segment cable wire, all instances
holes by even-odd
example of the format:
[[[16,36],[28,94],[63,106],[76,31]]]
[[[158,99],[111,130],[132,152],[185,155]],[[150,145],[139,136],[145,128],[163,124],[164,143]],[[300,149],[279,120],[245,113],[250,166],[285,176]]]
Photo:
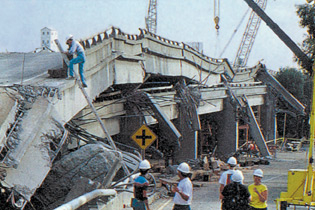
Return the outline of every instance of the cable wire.
[[[231,42],[239,28],[243,22],[245,18],[250,10],[249,7],[246,12],[244,14],[238,25],[234,31],[232,35],[222,51],[219,56],[221,58],[227,48]]]

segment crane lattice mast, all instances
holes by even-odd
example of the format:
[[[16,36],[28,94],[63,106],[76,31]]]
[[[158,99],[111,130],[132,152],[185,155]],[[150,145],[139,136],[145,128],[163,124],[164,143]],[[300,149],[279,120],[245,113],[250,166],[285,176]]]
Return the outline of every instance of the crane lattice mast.
[[[146,17],[145,18],[146,27],[148,31],[152,33],[156,33],[157,29],[157,0],[150,0],[149,3],[148,12]]]
[[[243,35],[241,43],[238,49],[237,54],[235,58],[233,66],[237,67],[242,67],[246,66],[255,38],[260,25],[261,21],[260,17],[253,11],[252,11],[249,18],[245,31]],[[257,5],[259,5],[263,10],[266,8],[267,0],[256,0]]]

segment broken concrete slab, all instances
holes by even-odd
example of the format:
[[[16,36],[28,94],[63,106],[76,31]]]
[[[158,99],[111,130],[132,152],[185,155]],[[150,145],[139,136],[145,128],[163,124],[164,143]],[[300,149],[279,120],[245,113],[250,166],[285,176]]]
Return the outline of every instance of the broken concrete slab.
[[[5,90],[1,90],[0,93],[0,108],[1,106],[0,113],[0,145],[2,146],[6,143],[3,141],[5,141],[7,129],[13,124],[15,120],[15,116],[17,105],[18,104],[16,100],[8,95],[8,92]]]
[[[85,178],[97,183],[101,183],[104,179],[107,174],[110,170],[112,166],[119,157],[113,152],[100,144],[88,144],[75,151],[70,153],[59,160],[55,162],[51,170],[40,189],[36,193],[37,199],[40,199],[44,206],[51,206],[47,209],[51,209],[64,201],[67,196],[73,187],[75,187],[76,183]]]
[[[58,120],[58,116],[52,105],[47,99],[39,97],[34,103],[32,109],[25,113],[21,123],[17,138],[14,139],[16,144],[15,144],[10,147],[1,163],[6,166],[7,177],[2,183],[5,187],[12,188],[29,201],[34,193],[41,184],[50,170],[52,161],[55,157],[62,138],[65,131],[62,124]]]

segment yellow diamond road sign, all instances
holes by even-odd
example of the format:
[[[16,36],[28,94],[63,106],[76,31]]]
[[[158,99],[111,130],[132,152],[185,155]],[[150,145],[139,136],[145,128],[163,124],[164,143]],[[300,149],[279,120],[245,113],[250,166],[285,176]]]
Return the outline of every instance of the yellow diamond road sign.
[[[142,125],[131,137],[140,147],[141,149],[145,149],[149,146],[155,141],[157,137],[146,125]]]

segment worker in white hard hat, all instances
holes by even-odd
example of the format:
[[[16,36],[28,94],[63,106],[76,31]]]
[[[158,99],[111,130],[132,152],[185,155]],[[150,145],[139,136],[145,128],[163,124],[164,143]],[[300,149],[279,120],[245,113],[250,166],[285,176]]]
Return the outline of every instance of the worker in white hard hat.
[[[248,210],[249,208],[250,194],[247,187],[244,185],[242,183],[244,179],[243,173],[239,170],[235,170],[232,176],[231,177],[231,183],[225,186],[222,192],[223,197],[222,201],[222,205],[221,209],[224,210]]]
[[[219,181],[220,186],[219,189],[220,193],[219,198],[222,199],[223,197],[221,193],[222,193],[224,186],[225,186],[230,183],[231,183],[231,177],[234,171],[236,166],[237,166],[237,161],[235,157],[230,157],[227,162],[227,163],[229,166],[229,170],[226,171],[221,174]]]
[[[65,53],[68,55],[72,55],[76,54],[77,57],[74,58],[70,60],[69,66],[69,70],[68,79],[70,79],[74,78],[74,72],[73,67],[74,69],[74,64],[78,64],[79,66],[79,74],[81,79],[82,85],[85,89],[87,86],[87,85],[85,81],[84,73],[84,69],[85,57],[84,49],[79,42],[74,40],[73,35],[72,36],[71,34],[66,37],[66,43],[69,47],[69,48],[68,52]]]
[[[251,206],[251,210],[267,210],[267,205],[268,191],[267,186],[261,183],[261,181],[263,177],[263,171],[260,169],[256,169],[253,173],[253,175],[254,183],[248,186],[248,189],[251,195],[251,200],[249,205]]]
[[[150,169],[151,167],[150,163],[148,160],[144,160],[140,162],[139,167],[140,174],[134,181],[134,199],[132,199],[132,206],[134,210],[150,210],[148,202],[147,191],[147,189],[149,185],[149,183],[145,176]]]
[[[173,198],[174,203],[173,210],[190,210],[190,206],[192,201],[193,192],[193,188],[192,183],[189,177],[191,173],[189,165],[187,163],[183,162],[178,166],[177,170],[177,174],[180,179],[178,185],[173,187],[172,190],[175,194],[174,199]]]

